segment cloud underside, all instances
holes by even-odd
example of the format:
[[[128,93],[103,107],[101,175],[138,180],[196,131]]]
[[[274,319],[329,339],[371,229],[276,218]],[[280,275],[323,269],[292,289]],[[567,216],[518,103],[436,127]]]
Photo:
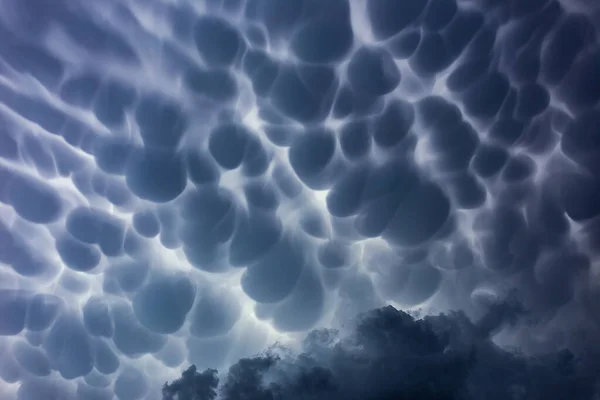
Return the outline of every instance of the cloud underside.
[[[171,381],[193,363],[208,397],[215,377],[222,379],[215,393],[232,397],[248,385],[275,397],[409,396],[408,391],[445,391],[451,394],[494,399],[494,391],[515,399],[558,394],[572,382],[571,394],[588,387],[580,354],[600,352],[600,282],[598,272],[600,245],[600,2],[577,0],[6,0],[0,1],[0,400],[157,400],[164,381]],[[505,330],[488,310],[514,294],[529,312]],[[294,354],[250,358],[277,341]],[[415,321],[386,307],[442,316]],[[376,309],[354,331],[341,328],[358,314]],[[318,328],[340,328],[340,334],[315,330],[301,352],[296,349],[303,337]],[[233,364],[232,377],[197,372],[215,368],[224,373]],[[499,349],[518,348],[528,357]]]

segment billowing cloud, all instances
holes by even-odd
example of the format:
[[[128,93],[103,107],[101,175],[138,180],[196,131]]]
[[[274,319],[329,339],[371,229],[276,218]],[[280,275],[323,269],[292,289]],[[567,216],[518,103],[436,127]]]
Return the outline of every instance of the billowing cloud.
[[[600,287],[597,268],[600,204],[599,150],[600,48],[598,37],[600,6],[581,0],[260,0],[150,1],[5,0],[0,6],[0,396],[10,400],[63,399],[158,399],[165,381],[172,381],[189,365],[223,371],[278,341],[298,352],[302,338],[315,329],[341,328],[361,313],[388,305],[424,315],[462,311],[467,326],[506,296],[516,296],[528,313],[497,333],[489,320],[495,346],[483,347],[504,364],[504,349],[516,347],[529,357],[567,349],[575,355],[600,351]],[[319,387],[340,381],[335,368],[317,364],[334,374],[326,379],[319,370],[295,371]],[[283,371],[284,358],[250,368]],[[522,356],[513,370],[535,368]],[[460,326],[461,317],[449,317],[448,326]]]
[[[555,398],[590,399],[599,392],[596,370],[600,362],[597,353],[576,357],[568,350],[550,352],[533,358],[522,353],[501,349],[490,340],[494,332],[514,323],[524,313],[519,303],[509,300],[495,305],[476,323],[472,323],[461,311],[417,319],[390,306],[373,310],[360,316],[346,332],[323,329],[311,331],[304,340],[299,353],[277,346],[256,357],[243,359],[231,366],[219,388],[216,370],[207,370],[199,374],[193,366],[184,372],[183,377],[165,386],[162,398],[171,399],[176,392],[180,399],[212,399],[216,397],[226,400],[243,399],[399,399],[536,399]]]

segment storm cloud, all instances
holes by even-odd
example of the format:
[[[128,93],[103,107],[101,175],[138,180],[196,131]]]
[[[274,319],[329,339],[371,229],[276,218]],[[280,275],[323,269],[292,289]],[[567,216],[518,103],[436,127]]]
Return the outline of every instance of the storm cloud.
[[[511,326],[523,312],[518,303],[508,301],[494,305],[479,321],[473,323],[461,312],[429,316],[419,319],[389,306],[364,313],[344,332],[328,329],[314,330],[306,336],[298,353],[277,345],[257,357],[242,359],[230,368],[217,392],[218,379],[215,370],[207,370],[200,374],[192,367],[186,371],[181,379],[165,386],[164,394],[177,393],[180,400],[219,398],[224,400],[293,399],[465,399],[589,399],[600,394],[600,381],[596,372],[600,362],[597,352],[578,356],[565,349],[532,357],[517,351],[501,349],[491,341],[494,332]],[[193,370],[196,379],[189,378]]]
[[[600,249],[600,6],[584,0],[209,0],[198,1],[134,0],[4,0],[0,6],[0,396],[10,400],[65,399],[160,399],[164,382],[172,382],[191,365],[188,375],[233,396],[243,384],[259,391],[276,384],[272,396],[345,396],[383,396],[410,388],[394,385],[375,369],[336,357],[368,360],[412,373],[418,382],[426,371],[441,371],[435,385],[452,396],[493,397],[486,389],[517,398],[566,391],[583,399],[592,384],[585,376],[600,348],[600,284],[597,259]],[[251,358],[278,342],[287,354]],[[511,304],[509,325],[494,312],[500,304]],[[392,343],[379,336],[388,331],[400,336]],[[557,383],[555,389],[536,383],[538,378]],[[405,326],[372,328],[376,321]],[[493,373],[502,383],[495,386],[485,380]],[[354,339],[371,350],[347,347]],[[410,348],[412,362],[395,346]],[[367,312],[355,330],[347,326]],[[410,346],[406,344],[413,329],[419,332]],[[518,299],[522,314],[507,299]]]

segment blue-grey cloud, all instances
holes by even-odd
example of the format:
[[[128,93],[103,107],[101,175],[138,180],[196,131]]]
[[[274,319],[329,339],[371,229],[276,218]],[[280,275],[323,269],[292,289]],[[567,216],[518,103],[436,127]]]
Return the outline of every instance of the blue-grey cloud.
[[[96,4],[73,0],[6,0],[0,7],[0,241],[0,398],[23,400],[53,397],[64,399],[158,399],[162,383],[173,380],[187,365],[224,370],[279,340],[293,350],[313,328],[341,328],[359,313],[389,305],[427,315],[459,309],[470,320],[476,320],[508,293],[516,293],[529,313],[495,334],[492,353],[505,360],[502,348],[516,347],[528,356],[568,349],[575,355],[597,351],[600,315],[597,266],[600,204],[598,38],[600,6],[581,0],[306,0],[106,1]],[[299,381],[326,386],[339,378],[321,376],[317,369]]]

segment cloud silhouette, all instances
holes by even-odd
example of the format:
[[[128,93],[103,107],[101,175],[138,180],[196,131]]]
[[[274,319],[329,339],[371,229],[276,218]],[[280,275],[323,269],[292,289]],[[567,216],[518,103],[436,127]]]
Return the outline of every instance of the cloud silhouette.
[[[299,352],[280,346],[275,346],[259,356],[241,359],[229,369],[219,390],[220,398],[229,400],[290,399],[501,399],[512,398],[535,399],[589,399],[600,393],[595,371],[600,362],[598,355],[589,353],[577,356],[565,349],[532,357],[520,352],[500,348],[492,340],[495,332],[515,324],[524,314],[523,306],[513,297],[492,306],[480,320],[473,324],[462,312],[417,318],[389,306],[373,310],[361,315],[346,332],[328,329],[313,330],[306,337]],[[180,395],[179,399],[213,399],[218,382],[215,369],[198,374],[193,366],[184,372],[183,377],[166,386],[165,400],[174,392],[183,393],[187,390],[196,393],[198,397]]]

